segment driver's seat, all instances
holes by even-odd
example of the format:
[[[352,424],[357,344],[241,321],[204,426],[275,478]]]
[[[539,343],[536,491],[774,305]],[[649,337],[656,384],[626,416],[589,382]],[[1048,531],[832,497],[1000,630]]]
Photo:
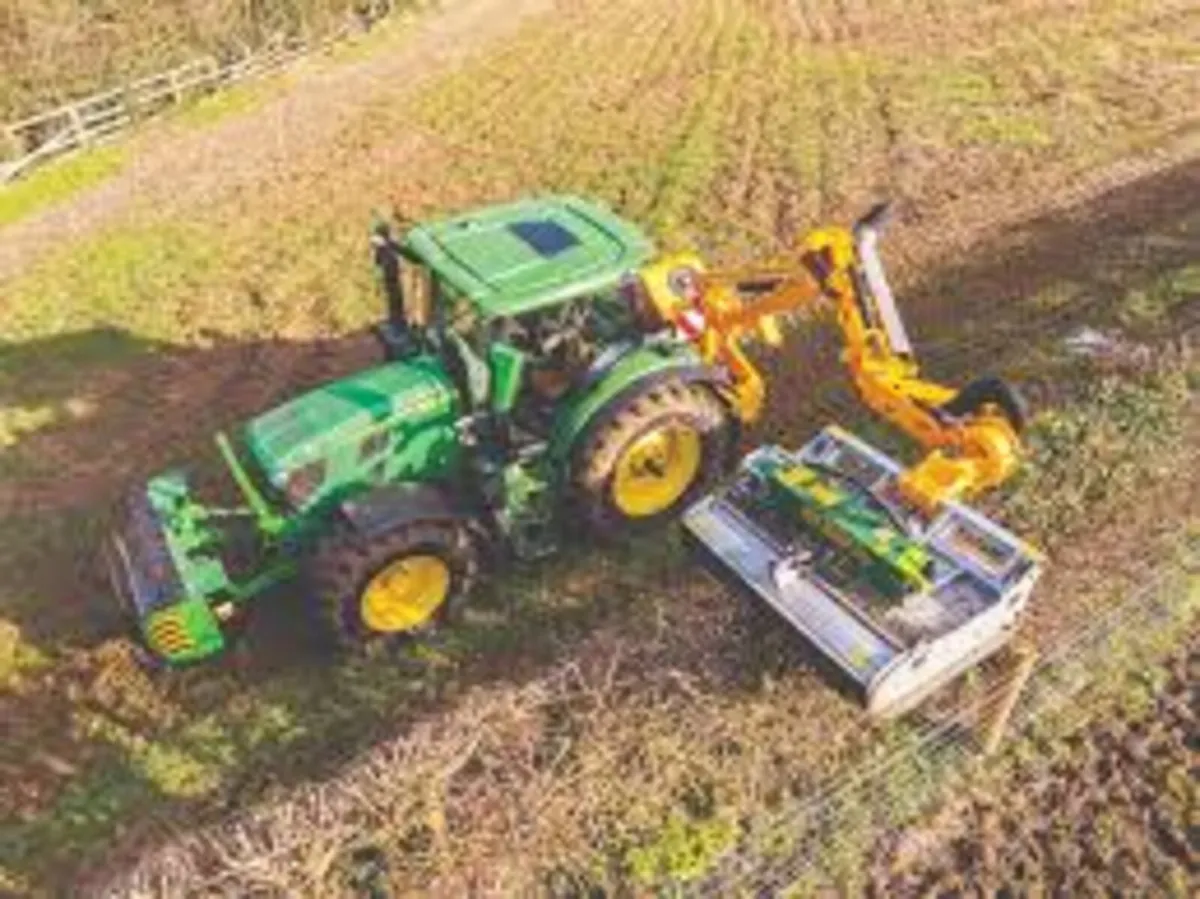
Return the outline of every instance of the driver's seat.
[[[574,381],[573,375],[565,367],[555,366],[535,366],[530,369],[528,378],[529,386],[538,399],[548,403],[555,403],[570,389]]]

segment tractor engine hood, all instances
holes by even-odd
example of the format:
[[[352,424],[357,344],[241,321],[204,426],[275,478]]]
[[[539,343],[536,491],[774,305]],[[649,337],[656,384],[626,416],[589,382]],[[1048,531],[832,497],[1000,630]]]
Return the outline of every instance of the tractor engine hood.
[[[250,421],[244,428],[243,441],[257,468],[296,511],[303,511],[367,485],[402,479],[428,480],[444,471],[451,463],[457,446],[453,426],[458,414],[458,393],[436,357],[423,356],[363,371],[306,393]]]

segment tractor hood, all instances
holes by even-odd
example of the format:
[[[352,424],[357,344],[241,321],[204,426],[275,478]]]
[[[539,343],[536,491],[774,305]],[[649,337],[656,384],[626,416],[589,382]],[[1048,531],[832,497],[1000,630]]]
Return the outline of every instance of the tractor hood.
[[[306,393],[250,421],[243,430],[244,443],[259,470],[298,510],[361,486],[400,479],[427,480],[440,475],[450,464],[456,448],[453,425],[458,415],[458,394],[437,359],[428,355],[363,371]]]

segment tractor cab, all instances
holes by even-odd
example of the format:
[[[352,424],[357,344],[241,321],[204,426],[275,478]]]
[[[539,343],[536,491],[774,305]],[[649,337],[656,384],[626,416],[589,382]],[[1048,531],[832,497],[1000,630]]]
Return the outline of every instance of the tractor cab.
[[[573,197],[557,197],[507,204],[420,225],[396,242],[383,232],[376,234],[376,265],[389,307],[389,320],[379,329],[390,357],[402,358],[432,349],[444,358],[470,413],[512,418],[536,433],[549,428],[555,403],[573,387],[583,382],[603,350],[637,343],[639,328],[619,289],[623,276],[648,261],[654,249],[639,229],[599,206]]]

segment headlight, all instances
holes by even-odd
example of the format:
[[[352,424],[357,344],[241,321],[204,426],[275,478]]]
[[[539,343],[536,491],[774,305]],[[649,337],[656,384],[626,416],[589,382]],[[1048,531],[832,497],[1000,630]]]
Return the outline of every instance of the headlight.
[[[303,507],[323,483],[326,475],[326,464],[324,460],[317,460],[299,467],[288,474],[285,484],[285,492],[292,505],[298,508]]]

